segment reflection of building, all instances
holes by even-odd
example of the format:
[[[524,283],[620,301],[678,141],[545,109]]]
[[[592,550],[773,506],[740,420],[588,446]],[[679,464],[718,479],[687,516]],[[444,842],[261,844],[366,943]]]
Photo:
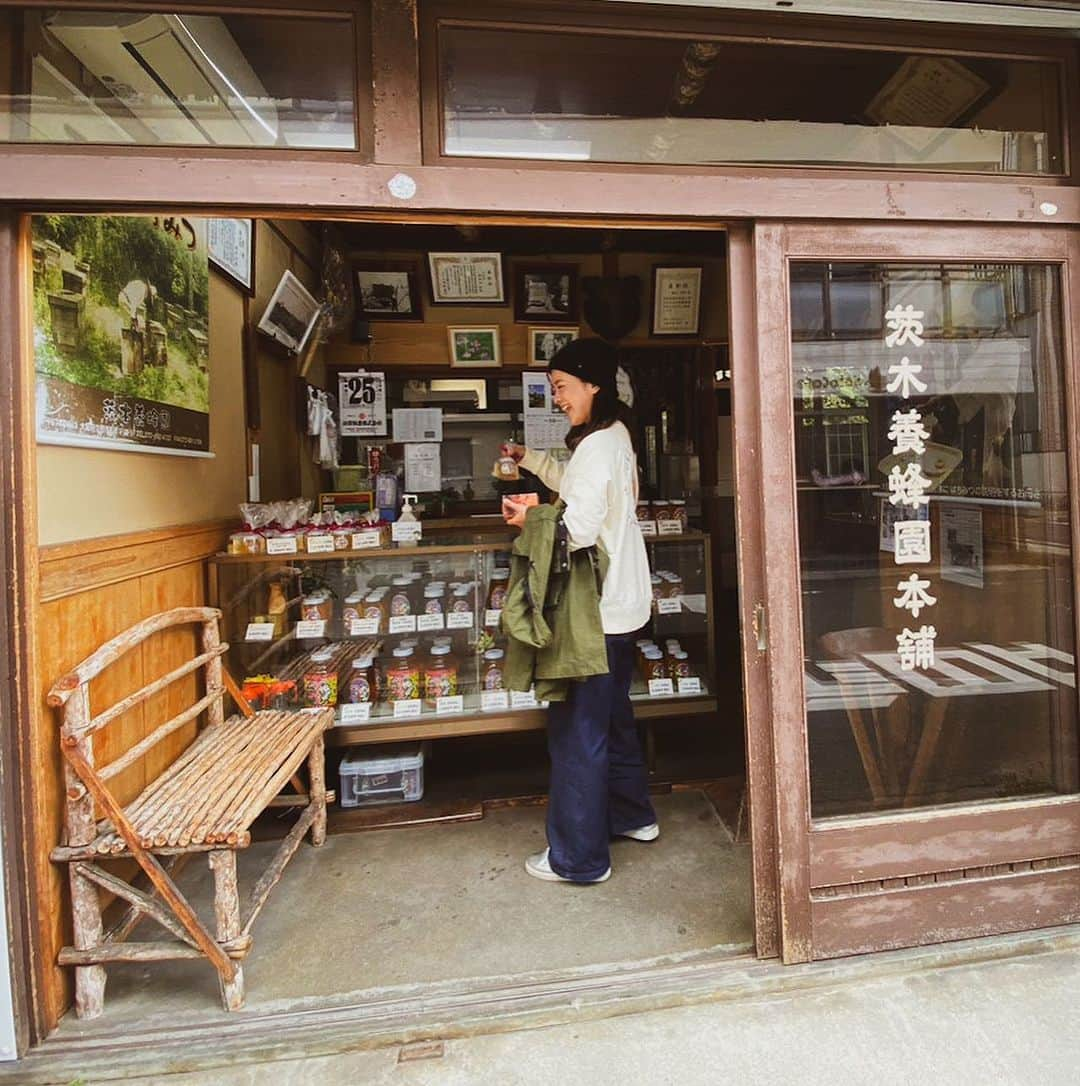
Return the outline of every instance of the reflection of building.
[[[274,306],[270,314],[269,320],[284,330],[293,340],[298,341],[303,337],[307,325],[292,313],[284,304],[279,301]]]

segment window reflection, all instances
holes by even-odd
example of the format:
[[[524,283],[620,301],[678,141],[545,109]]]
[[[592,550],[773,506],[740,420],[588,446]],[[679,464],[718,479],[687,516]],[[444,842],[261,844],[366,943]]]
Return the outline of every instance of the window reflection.
[[[799,523],[812,803],[814,816],[1032,794],[1072,792],[1078,788],[1073,602],[1058,270],[1049,266],[840,264],[803,262],[792,267],[792,322]]]
[[[11,93],[0,99],[0,138],[23,142],[195,145],[355,149],[354,66],[351,18],[313,20],[260,15],[208,15],[150,12],[64,10],[10,10],[0,15],[5,49],[25,58],[8,85]]]
[[[880,168],[1049,174],[1063,172],[1056,64],[960,54],[950,56],[819,44],[633,37],[599,33],[442,26],[438,34],[444,109],[443,151],[446,155],[649,163],[857,165]]]

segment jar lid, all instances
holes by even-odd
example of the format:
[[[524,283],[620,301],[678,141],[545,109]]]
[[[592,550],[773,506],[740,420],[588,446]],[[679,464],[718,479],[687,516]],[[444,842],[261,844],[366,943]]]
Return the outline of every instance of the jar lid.
[[[682,506],[686,505],[686,499],[674,499],[670,501],[672,505]]]
[[[431,584],[425,587],[424,593],[425,598],[437,598],[443,595],[445,590],[438,585]]]
[[[659,649],[654,648],[644,650],[644,658],[651,660],[659,660],[663,658],[663,655]]]
[[[412,579],[407,576],[395,576],[392,580],[392,585],[396,587],[408,586],[412,583]]]
[[[361,592],[357,591],[352,593],[346,597],[345,602],[348,603],[353,603],[360,602],[364,597]]]
[[[352,666],[355,669],[366,669],[371,667],[373,663],[373,656],[367,655],[354,659]]]
[[[654,499],[652,504],[655,506],[666,506],[670,504],[669,500],[658,499]]]
[[[672,653],[673,657],[678,660],[683,660],[688,659],[688,653],[680,650]]]
[[[372,590],[365,598],[366,602],[380,602],[384,595],[381,592]]]
[[[454,596],[461,598],[467,597],[471,590],[469,585],[461,585],[454,589]]]
[[[405,658],[411,656],[413,652],[413,648],[410,646],[399,646],[393,650],[393,656],[399,658]]]
[[[316,593],[303,597],[302,604],[306,606],[315,606],[324,602],[326,597],[320,594]]]
[[[497,648],[493,648],[485,651],[484,658],[490,660],[494,660],[501,659],[504,654],[504,650]]]
[[[443,656],[448,655],[451,651],[450,645],[441,644],[432,646],[431,653],[434,656]]]
[[[655,644],[655,642],[651,639],[644,638],[636,640],[635,644],[638,648]]]
[[[426,575],[422,572],[418,571],[411,571],[403,575],[406,579],[414,582],[422,579]]]
[[[313,663],[324,663],[330,661],[333,655],[332,649],[327,648],[314,651],[310,658]]]

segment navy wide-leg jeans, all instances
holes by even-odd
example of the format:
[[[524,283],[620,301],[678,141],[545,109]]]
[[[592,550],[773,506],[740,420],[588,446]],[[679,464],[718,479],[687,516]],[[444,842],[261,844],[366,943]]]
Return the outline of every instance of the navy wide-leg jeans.
[[[609,836],[654,823],[657,817],[648,796],[647,775],[629,696],[634,650],[635,633],[606,636],[609,672],[572,683],[566,702],[552,702],[548,711],[548,743],[551,762],[550,792],[547,821],[550,866],[558,875],[583,883],[601,877],[610,865]]]

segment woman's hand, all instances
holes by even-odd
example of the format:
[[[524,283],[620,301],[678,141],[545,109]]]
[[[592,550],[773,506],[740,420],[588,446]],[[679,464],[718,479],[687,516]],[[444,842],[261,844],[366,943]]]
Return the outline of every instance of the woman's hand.
[[[520,529],[524,527],[526,516],[530,505],[514,501],[513,496],[504,496],[502,503],[502,514],[507,525]]]
[[[516,462],[520,463],[527,451],[525,446],[512,443],[503,443],[500,447],[500,454],[511,456]]]

